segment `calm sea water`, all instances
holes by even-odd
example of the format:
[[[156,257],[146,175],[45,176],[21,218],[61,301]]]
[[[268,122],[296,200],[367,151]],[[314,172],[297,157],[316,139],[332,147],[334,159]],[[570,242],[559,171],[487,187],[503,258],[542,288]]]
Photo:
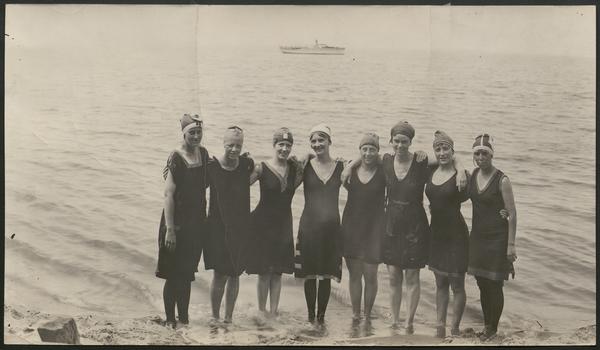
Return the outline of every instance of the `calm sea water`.
[[[495,165],[510,177],[515,193],[518,216],[516,279],[505,283],[506,306],[503,321],[538,320],[557,329],[595,323],[596,296],[595,235],[595,71],[593,59],[534,56],[494,56],[463,53],[417,53],[349,50],[345,56],[284,56],[275,49],[228,49],[106,53],[99,51],[13,50],[6,53],[6,162],[5,303],[22,303],[43,310],[72,310],[127,315],[162,313],[162,281],[154,277],[157,229],[162,205],[162,170],[170,151],[181,141],[178,119],[182,113],[202,110],[206,123],[204,144],[213,155],[222,151],[220,140],[224,128],[235,123],[246,130],[245,148],[258,161],[271,156],[271,132],[279,126],[289,126],[296,136],[295,153],[308,153],[307,130],[319,121],[329,123],[333,132],[332,155],[349,159],[357,156],[357,143],[365,130],[380,134],[385,151],[392,152],[386,142],[391,125],[408,119],[417,129],[413,150],[425,150],[433,157],[431,146],[433,132],[441,128],[454,138],[458,156],[469,169],[472,165],[469,149],[475,135],[485,130],[496,137]],[[423,270],[420,312],[434,320],[435,291],[431,272]],[[467,278],[468,305],[479,311],[475,279]],[[301,187],[292,203],[296,227],[304,201]],[[462,208],[470,227],[471,207],[468,201]],[[252,204],[258,203],[258,185],[252,188]],[[346,192],[341,190],[340,211],[345,204]],[[386,306],[388,298],[383,294],[376,303]],[[198,280],[204,284],[206,274],[200,274]]]

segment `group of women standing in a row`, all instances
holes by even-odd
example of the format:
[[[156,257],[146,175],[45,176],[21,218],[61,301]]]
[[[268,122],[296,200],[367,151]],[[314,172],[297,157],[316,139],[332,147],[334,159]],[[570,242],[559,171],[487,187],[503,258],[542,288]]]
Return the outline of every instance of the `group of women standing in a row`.
[[[330,155],[331,129],[322,123],[309,131],[310,145],[314,155],[301,160],[289,156],[295,139],[288,128],[280,128],[273,135],[273,157],[257,165],[242,153],[244,132],[238,127],[228,127],[223,138],[224,152],[218,157],[209,158],[208,153],[200,144],[203,125],[201,117],[185,114],[181,120],[184,143],[170,155],[164,174],[166,182],[165,205],[159,231],[159,256],[156,276],[166,279],[163,293],[167,325],[176,327],[175,307],[181,323],[189,323],[188,311],[191,283],[203,251],[205,268],[215,270],[210,289],[213,320],[219,321],[221,302],[225,294],[225,323],[231,323],[241,272],[258,275],[258,308],[266,313],[267,298],[270,302],[270,314],[276,315],[281,288],[281,273],[293,273],[303,279],[309,321],[323,324],[331,289],[330,279],[341,281],[343,255],[350,275],[349,284],[354,320],[360,320],[364,278],[364,317],[369,320],[378,288],[377,277],[378,264],[382,262],[387,265],[391,290],[390,301],[394,327],[398,327],[403,280],[406,279],[408,301],[407,334],[414,331],[413,322],[420,294],[419,270],[428,265],[436,277],[437,336],[444,337],[450,287],[454,294],[452,333],[457,335],[466,300],[464,284],[466,271],[475,276],[479,287],[485,326],[481,336],[487,339],[496,333],[503,305],[502,287],[515,259],[516,212],[510,182],[506,176],[492,165],[493,151],[492,138],[487,134],[478,135],[473,145],[473,159],[477,167],[468,180],[468,172],[454,159],[454,144],[449,136],[439,131],[434,134],[433,147],[435,158],[428,158],[426,153],[408,151],[416,131],[408,122],[399,122],[391,130],[389,139],[395,153],[379,156],[379,136],[366,133],[359,143],[360,157],[348,165]],[[294,248],[291,203],[295,190],[302,182],[304,187],[305,203]],[[460,212],[461,203],[470,198],[473,205],[473,222],[471,236]],[[254,211],[250,210],[250,185],[260,180],[260,200]],[[342,185],[348,190],[348,198],[341,221],[338,207],[339,190]],[[430,201],[431,224],[429,223],[423,205],[423,192]],[[206,215],[206,189],[210,185],[210,204]]]

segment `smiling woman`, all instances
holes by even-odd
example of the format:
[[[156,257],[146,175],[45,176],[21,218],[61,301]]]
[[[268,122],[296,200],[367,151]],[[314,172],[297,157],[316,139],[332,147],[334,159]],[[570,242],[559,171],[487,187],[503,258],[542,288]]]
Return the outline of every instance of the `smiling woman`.
[[[320,325],[324,324],[325,314],[331,291],[331,278],[339,282],[342,276],[341,253],[341,230],[338,203],[343,163],[330,157],[331,131],[327,125],[319,124],[310,130],[310,145],[316,157],[307,163],[303,176],[305,203],[300,220],[296,248],[295,276],[304,279],[304,288],[309,322],[315,322],[315,303],[318,299],[317,307],[316,320]]]
[[[206,167],[208,159],[208,152],[201,145],[203,120],[199,116],[186,114],[181,119],[181,124],[184,141],[180,147],[171,153],[164,171],[164,176],[166,181],[165,192],[164,210],[161,218],[158,243],[159,247],[159,255],[156,276],[160,278],[166,279],[163,295],[167,326],[175,328],[176,324],[174,307],[178,307],[179,322],[185,324],[189,323],[188,309],[190,297],[191,282],[195,279],[194,275],[202,252],[202,236],[205,228],[206,206]]]
[[[252,239],[249,243],[250,252],[248,256],[247,274],[259,274],[257,290],[259,310],[266,313],[266,307],[267,297],[270,296],[270,311],[266,316],[276,316],[278,312],[279,300],[281,289],[281,278],[283,273],[292,274],[294,267],[293,225],[292,210],[292,199],[302,177],[301,168],[298,163],[289,158],[294,140],[293,136],[288,128],[280,128],[273,134],[273,154],[271,158],[255,166],[255,175],[250,182],[260,180],[260,201],[252,214],[253,228]]]
[[[226,129],[223,139],[224,152],[222,156],[213,158],[208,165],[208,175],[210,186],[210,201],[208,219],[208,233],[206,237],[204,260],[206,270],[215,270],[210,288],[213,321],[218,321],[220,317],[220,308],[224,292],[226,294],[224,323],[231,323],[233,312],[239,289],[239,276],[244,271],[246,262],[247,246],[250,235],[250,178],[254,168],[254,164],[251,158],[240,156],[244,140],[244,134],[241,128],[233,126]]]

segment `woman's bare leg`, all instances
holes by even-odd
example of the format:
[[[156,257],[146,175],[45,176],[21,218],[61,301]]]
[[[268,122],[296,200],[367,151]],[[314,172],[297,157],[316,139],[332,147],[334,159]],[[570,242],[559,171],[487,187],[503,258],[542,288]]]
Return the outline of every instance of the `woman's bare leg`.
[[[365,282],[364,295],[364,305],[365,303],[364,311],[365,317],[370,320],[372,309],[374,304],[378,289],[378,279],[377,281],[378,264],[363,263],[363,270]]]
[[[399,323],[399,315],[402,298],[402,292],[403,272],[401,268],[391,265],[387,265],[388,272],[389,276],[389,281],[391,290],[390,303],[392,313],[393,321],[392,327],[397,327]]]
[[[408,334],[412,334],[414,330],[413,324],[414,318],[420,297],[420,269],[405,269],[406,273],[408,305],[408,316],[406,320],[406,329]]]
[[[228,276],[225,297],[225,315],[224,322],[228,323],[232,323],[232,316],[239,291],[239,276]]]

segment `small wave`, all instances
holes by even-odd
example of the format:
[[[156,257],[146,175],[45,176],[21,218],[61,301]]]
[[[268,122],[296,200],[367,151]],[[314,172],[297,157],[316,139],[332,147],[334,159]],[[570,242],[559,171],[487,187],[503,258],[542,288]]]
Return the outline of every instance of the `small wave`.
[[[33,208],[45,211],[56,211],[61,210],[61,205],[57,203],[53,202],[45,201],[37,201],[39,202],[32,203],[31,206]]]
[[[35,194],[28,192],[15,191],[14,196],[15,199],[20,202],[30,203],[36,201],[38,198]]]
[[[571,185],[585,187],[588,189],[595,189],[596,187],[595,183],[591,183],[582,181],[578,181],[573,178],[561,178],[557,180],[554,180],[565,185]]]
[[[106,241],[94,239],[86,239],[81,243],[91,249],[99,249],[111,256],[117,256],[128,261],[131,265],[148,266],[153,266],[156,262],[154,256],[149,253],[143,253],[138,250],[131,247],[127,247],[120,243],[113,241]]]
[[[94,304],[93,300],[104,299],[112,299],[117,303],[125,293],[139,302],[141,301],[149,305],[152,304],[153,294],[147,286],[124,273],[111,271],[107,272],[98,270],[95,266],[87,266],[80,263],[73,264],[58,258],[52,257],[39,251],[28,243],[13,240],[9,243],[5,240],[6,248],[15,252],[39,273],[68,281],[70,278],[74,278],[84,286],[88,286],[76,294],[81,294],[81,298],[77,298],[70,289],[62,295],[53,295],[53,298],[59,301],[81,306],[89,309],[93,308],[99,311],[108,311],[99,309],[105,309],[106,302]],[[44,287],[40,285],[39,289],[50,295],[48,291],[44,291]],[[80,299],[79,303],[74,299]],[[77,261],[86,261],[81,259]]]
[[[499,110],[488,110],[483,113],[486,113],[502,115],[508,114],[508,112],[507,111]]]
[[[540,202],[536,201],[532,206],[536,208],[548,210],[554,213],[560,213],[560,215],[566,218],[575,218],[590,222],[595,222],[595,216],[587,214],[573,208],[571,204],[567,201],[564,202],[564,204],[559,204],[555,202],[551,202],[541,201]]]
[[[141,135],[129,132],[116,130],[94,130],[94,135],[99,136],[115,136],[134,137],[140,137]]]
[[[586,94],[576,93],[572,93],[568,96],[578,99],[587,100],[592,100],[596,97],[595,96]]]
[[[64,169],[81,170],[97,172],[98,171],[103,171],[106,169],[101,169],[91,166],[91,162],[81,162],[67,161],[63,163],[62,164],[61,168]]]

